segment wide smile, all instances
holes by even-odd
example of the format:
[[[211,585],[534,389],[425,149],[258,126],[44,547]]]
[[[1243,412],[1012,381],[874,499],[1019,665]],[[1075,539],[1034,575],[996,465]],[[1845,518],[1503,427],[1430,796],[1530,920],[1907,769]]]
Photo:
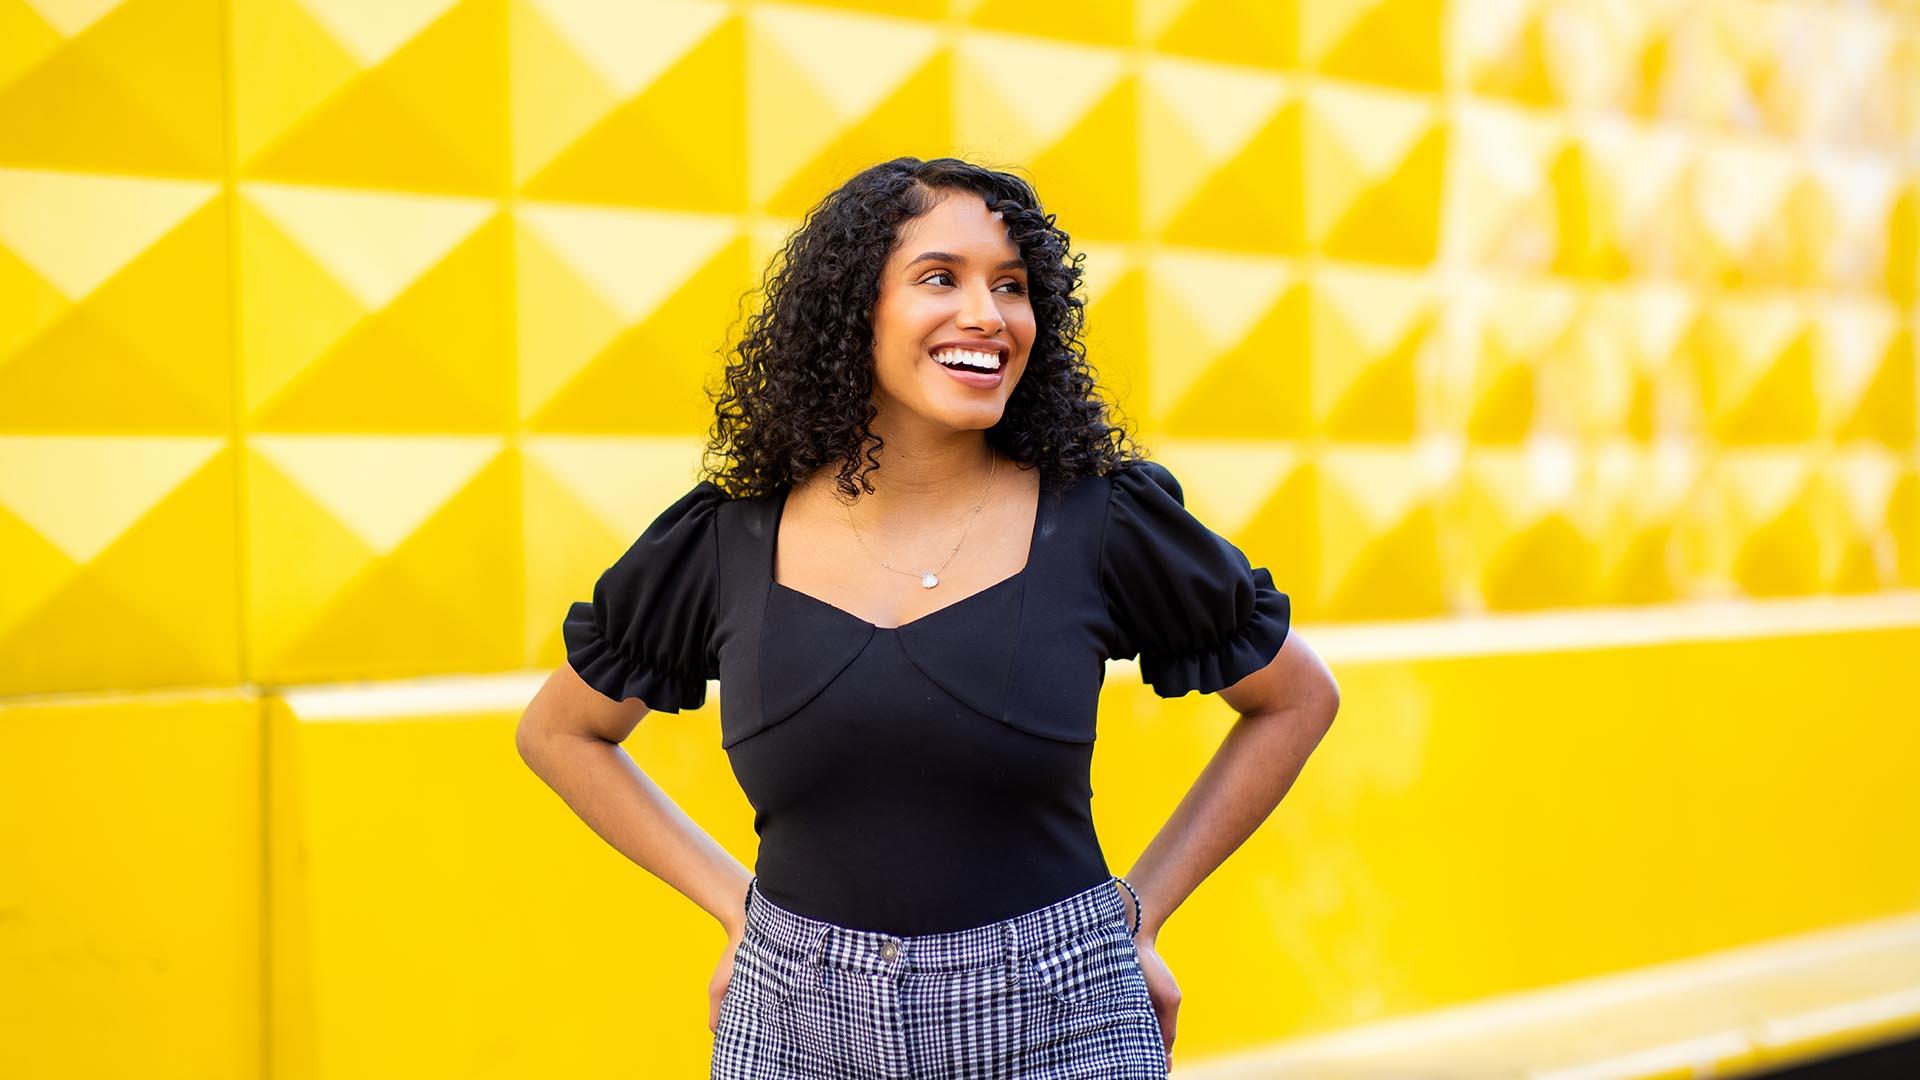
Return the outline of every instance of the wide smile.
[[[964,348],[942,347],[929,352],[929,358],[949,376],[963,385],[975,388],[989,389],[997,387],[1003,382],[1007,359],[1003,353],[990,349],[976,350]]]

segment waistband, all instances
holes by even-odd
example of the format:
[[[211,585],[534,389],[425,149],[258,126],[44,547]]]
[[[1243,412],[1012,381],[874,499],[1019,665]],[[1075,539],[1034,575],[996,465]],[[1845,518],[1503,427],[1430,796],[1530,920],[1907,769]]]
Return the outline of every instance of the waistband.
[[[1131,925],[1131,907],[1115,887],[1116,877],[1033,911],[970,929],[921,935],[903,935],[846,927],[802,915],[774,904],[759,890],[757,875],[751,880],[746,899],[746,931],[769,947],[812,963],[871,973],[891,973],[903,970],[947,970],[991,968],[1048,950],[1104,923],[1115,922],[1125,931]]]

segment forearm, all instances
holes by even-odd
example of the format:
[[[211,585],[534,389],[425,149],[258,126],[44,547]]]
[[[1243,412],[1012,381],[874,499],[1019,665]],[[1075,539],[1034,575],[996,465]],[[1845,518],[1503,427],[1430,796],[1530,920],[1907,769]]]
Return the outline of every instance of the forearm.
[[[752,873],[695,823],[634,761],[621,745],[591,735],[545,734],[521,742],[521,755],[530,767],[600,838],[714,916],[731,935],[736,935],[744,919],[743,899]]]
[[[1139,936],[1153,941],[1171,913],[1267,818],[1289,790],[1333,719],[1321,705],[1302,704],[1268,712],[1242,714],[1163,827],[1158,831],[1126,877],[1140,895],[1143,913]]]

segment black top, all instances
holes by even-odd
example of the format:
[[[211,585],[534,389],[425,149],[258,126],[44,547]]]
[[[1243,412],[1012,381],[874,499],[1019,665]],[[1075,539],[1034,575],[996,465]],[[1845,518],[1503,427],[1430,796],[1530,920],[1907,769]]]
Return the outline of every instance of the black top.
[[[971,928],[1026,912],[1101,883],[1110,875],[1089,812],[1096,705],[1107,659],[1138,657],[1143,680],[1164,698],[1219,691],[1273,660],[1289,631],[1290,603],[1269,574],[1186,510],[1178,480],[1160,464],[1140,461],[1058,491],[1043,479],[1027,565],[1013,575],[898,627],[884,628],[773,580],[774,542],[788,490],[737,500],[703,480],[667,508],[595,583],[592,602],[573,603],[562,626],[569,662],[586,682],[614,701],[638,696],[651,710],[672,712],[704,705],[708,679],[719,679],[721,744],[756,814],[758,882],[770,900],[794,911],[850,927],[907,935]]]

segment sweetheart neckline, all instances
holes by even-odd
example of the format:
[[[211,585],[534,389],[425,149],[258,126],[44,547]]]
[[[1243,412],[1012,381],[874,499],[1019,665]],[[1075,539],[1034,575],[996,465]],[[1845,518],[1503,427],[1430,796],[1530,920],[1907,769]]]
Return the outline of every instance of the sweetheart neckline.
[[[939,615],[943,614],[1025,577],[1029,567],[1023,567],[1011,575],[971,593],[966,596],[895,626],[879,626],[819,597],[776,581],[769,582],[773,588],[810,601],[876,632],[896,632],[912,628],[918,624]]]
[[[1037,478],[1036,505],[1024,565],[1014,573],[961,598],[895,626],[880,626],[824,599],[776,580],[777,553],[780,526],[793,485],[786,485],[779,491],[771,518],[764,571],[769,587],[812,601],[875,632],[895,632],[902,631],[1014,582],[1025,578],[1039,556],[1045,517],[1049,508],[1049,486],[1044,468]]]

